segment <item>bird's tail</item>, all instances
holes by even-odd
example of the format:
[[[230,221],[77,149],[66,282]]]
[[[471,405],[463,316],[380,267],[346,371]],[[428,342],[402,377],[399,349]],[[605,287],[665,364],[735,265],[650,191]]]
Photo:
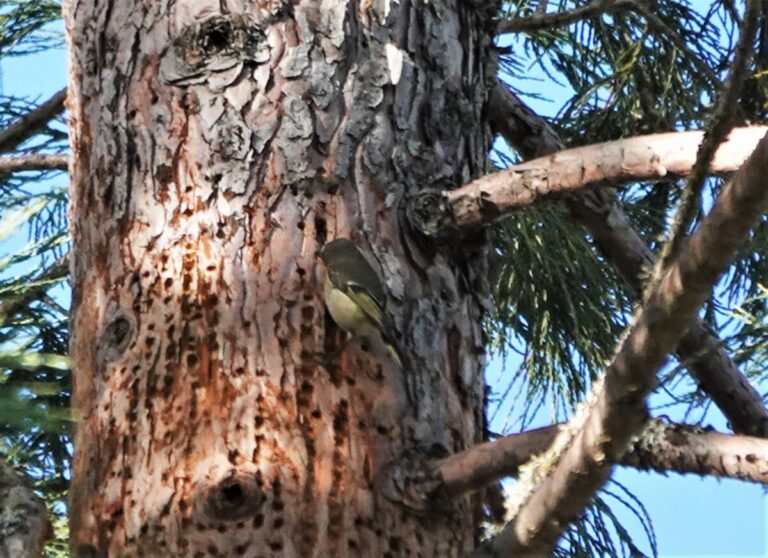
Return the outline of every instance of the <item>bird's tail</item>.
[[[397,365],[401,370],[403,367],[403,359],[399,350],[397,346],[385,340],[384,345],[393,361],[397,364]]]
[[[382,341],[390,356],[400,369],[403,369],[405,361],[403,353],[395,340],[393,335],[389,334],[386,330],[381,330],[381,335]]]

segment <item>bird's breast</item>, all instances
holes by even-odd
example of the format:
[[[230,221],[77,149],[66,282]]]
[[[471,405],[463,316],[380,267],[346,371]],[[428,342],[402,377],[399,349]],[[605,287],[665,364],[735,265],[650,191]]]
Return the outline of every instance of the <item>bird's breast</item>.
[[[366,313],[349,297],[342,291],[333,287],[329,279],[324,282],[324,296],[326,304],[331,315],[335,322],[342,328],[353,335],[370,337],[374,337],[378,332],[377,327]]]

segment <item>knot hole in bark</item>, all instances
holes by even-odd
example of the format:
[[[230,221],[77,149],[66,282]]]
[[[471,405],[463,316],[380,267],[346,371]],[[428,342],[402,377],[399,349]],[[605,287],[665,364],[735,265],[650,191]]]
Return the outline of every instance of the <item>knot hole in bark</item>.
[[[177,41],[177,46],[185,49],[186,53],[195,59],[199,56],[210,59],[218,55],[228,55],[234,58],[262,63],[268,61],[269,49],[266,43],[266,35],[259,24],[246,15],[229,14],[213,16],[196,25],[186,28]]]
[[[121,310],[117,310],[109,320],[100,338],[97,343],[97,356],[99,363],[102,367],[109,363],[119,359],[125,351],[134,337],[135,331],[135,323]]]
[[[233,72],[233,77],[238,75],[244,64],[251,63],[256,65],[266,63],[270,58],[270,52],[263,26],[247,14],[218,14],[186,26],[173,42],[172,48],[167,49],[162,56],[160,72],[165,81],[178,85],[186,85],[204,82],[210,73]]]
[[[260,509],[266,499],[266,496],[260,485],[259,480],[256,476],[242,473],[233,473],[215,485],[209,488],[203,499],[203,512],[209,519],[231,521],[239,520],[251,516]]]
[[[205,55],[210,56],[226,49],[232,43],[232,28],[231,24],[228,20],[221,18],[215,18],[208,21],[201,26],[199,37],[199,43]]]

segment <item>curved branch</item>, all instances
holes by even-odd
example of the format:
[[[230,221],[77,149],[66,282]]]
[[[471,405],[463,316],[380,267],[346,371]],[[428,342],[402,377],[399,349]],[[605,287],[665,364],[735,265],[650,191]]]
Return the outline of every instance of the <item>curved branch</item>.
[[[596,382],[587,404],[580,409],[568,426],[556,439],[546,456],[531,467],[527,479],[516,486],[517,504],[512,520],[492,543],[493,555],[540,555],[553,547],[565,526],[581,512],[608,477],[612,466],[623,455],[627,445],[645,423],[645,398],[653,387],[655,374],[683,334],[717,279],[730,263],[737,249],[747,238],[752,227],[768,207],[768,135],[761,140],[753,154],[728,184],[703,222],[649,293],[646,304],[639,312],[601,381]]]
[[[714,71],[695,54],[677,32],[668,25],[648,6],[643,1],[633,0],[595,0],[585,6],[571,10],[552,13],[543,13],[539,12],[532,16],[500,20],[497,27],[497,34],[520,32],[532,32],[559,27],[582,20],[596,17],[606,13],[625,11],[633,11],[644,18],[649,28],[657,34],[662,35],[690,60],[693,65],[708,78],[711,83],[716,86],[720,86],[720,81]]]
[[[609,186],[614,187],[630,182],[666,178],[677,178],[688,175],[696,161],[697,150],[704,137],[704,132],[692,131],[656,134],[629,138],[560,151],[554,154],[525,162],[485,176],[457,189],[444,192],[445,214],[440,216],[441,225],[461,228],[478,226],[502,217],[514,210],[539,201],[590,188]],[[709,171],[716,174],[734,172],[741,166],[767,131],[768,127],[735,128],[725,142],[720,145]]]
[[[44,127],[48,122],[59,114],[65,109],[64,105],[68,89],[64,88],[59,91],[46,101],[26,114],[16,120],[4,130],[0,132],[0,152],[7,152],[12,151],[21,144]]]

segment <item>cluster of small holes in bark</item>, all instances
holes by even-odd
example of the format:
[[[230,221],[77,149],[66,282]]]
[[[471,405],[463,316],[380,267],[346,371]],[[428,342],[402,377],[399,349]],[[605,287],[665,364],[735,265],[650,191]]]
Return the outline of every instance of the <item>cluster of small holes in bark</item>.
[[[345,399],[340,399],[333,418],[334,439],[335,445],[333,454],[332,483],[328,496],[329,538],[334,541],[340,539],[344,532],[344,520],[347,509],[341,498],[343,477],[346,469],[346,457],[343,449],[349,436],[349,402]]]

